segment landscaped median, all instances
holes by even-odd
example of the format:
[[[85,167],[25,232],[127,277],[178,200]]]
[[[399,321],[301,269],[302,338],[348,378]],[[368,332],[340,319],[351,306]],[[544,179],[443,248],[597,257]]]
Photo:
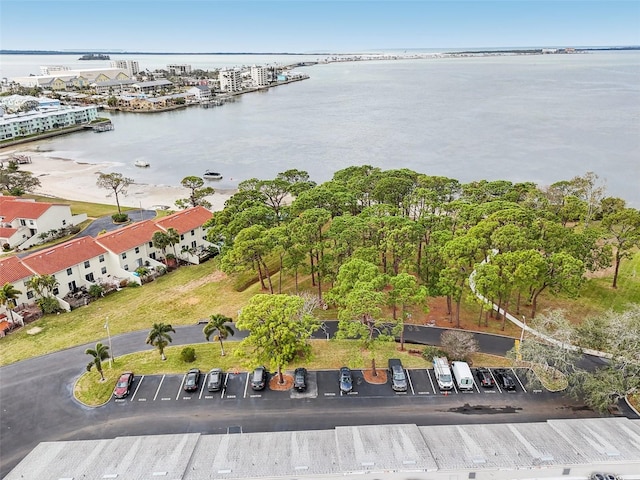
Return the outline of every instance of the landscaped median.
[[[226,356],[221,356],[218,344],[207,343],[190,345],[195,349],[196,361],[188,364],[180,358],[180,352],[186,346],[174,346],[165,348],[166,361],[161,360],[157,350],[148,350],[117,357],[110,369],[108,361],[103,361],[103,372],[106,380],[101,383],[99,373],[93,370],[84,374],[75,385],[74,394],[79,401],[90,406],[100,406],[109,400],[118,377],[122,372],[132,371],[137,375],[185,374],[190,368],[198,368],[204,373],[215,367],[227,372],[232,371],[249,371],[254,365],[247,363],[236,354],[240,342],[232,341],[224,344]],[[357,342],[345,340],[312,340],[312,358],[293,363],[287,368],[292,370],[300,365],[310,370],[319,370],[338,369],[344,365],[352,369],[371,369],[371,352],[362,349]],[[431,359],[425,359],[418,353],[409,353],[409,349],[415,349],[416,345],[406,345],[405,351],[400,351],[398,343],[391,342],[377,345],[375,353],[376,363],[380,369],[385,370],[389,358],[400,358],[405,368],[431,368]],[[503,357],[484,354],[473,354],[473,366],[507,367],[512,365],[512,361]]]

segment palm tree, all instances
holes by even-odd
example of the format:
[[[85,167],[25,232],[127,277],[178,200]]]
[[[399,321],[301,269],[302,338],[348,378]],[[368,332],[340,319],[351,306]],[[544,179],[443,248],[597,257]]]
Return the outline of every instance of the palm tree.
[[[180,243],[180,235],[178,231],[171,227],[167,229],[166,236],[168,245],[172,246],[174,253],[175,258],[178,258],[177,253],[175,246],[176,244]]]
[[[102,361],[110,358],[109,347],[99,342],[96,345],[95,349],[89,348],[85,349],[85,354],[91,355],[93,358],[86,367],[87,371],[91,371],[92,367],[95,366],[101,377],[101,381],[105,380],[103,373],[102,366]]]
[[[15,299],[19,297],[22,292],[16,289],[12,284],[7,282],[0,289],[0,304],[6,307],[6,308],[9,313],[12,324],[14,321],[12,308],[15,308]]]
[[[221,347],[221,356],[225,356],[223,345],[223,341],[228,338],[229,334],[233,336],[235,332],[232,327],[225,324],[232,321],[232,319],[221,314],[215,314],[210,317],[210,320],[204,328],[203,333],[208,342],[212,334],[216,334],[212,340],[219,340]]]
[[[164,348],[172,341],[172,337],[169,335],[169,331],[175,333],[175,331],[170,324],[158,323],[154,323],[152,327],[146,340],[146,343],[154,346],[159,349],[162,361],[166,360],[166,356],[164,354]]]
[[[166,248],[168,245],[168,241],[167,236],[163,231],[158,231],[153,234],[152,239],[153,246],[161,250],[164,256],[166,256]]]

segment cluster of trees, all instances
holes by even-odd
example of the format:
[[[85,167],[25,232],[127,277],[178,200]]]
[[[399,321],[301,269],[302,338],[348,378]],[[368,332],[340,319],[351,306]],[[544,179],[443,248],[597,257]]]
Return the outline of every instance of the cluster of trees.
[[[0,190],[7,192],[11,195],[16,196],[21,196],[27,193],[31,192],[41,184],[39,179],[33,176],[31,172],[20,170],[19,164],[13,160],[9,160],[5,166],[4,162],[0,162]]]

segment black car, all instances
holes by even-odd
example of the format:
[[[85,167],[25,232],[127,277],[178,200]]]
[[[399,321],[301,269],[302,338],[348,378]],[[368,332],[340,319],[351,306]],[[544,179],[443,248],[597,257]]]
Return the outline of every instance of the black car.
[[[347,367],[341,367],[339,375],[339,385],[341,393],[348,393],[352,391],[353,384],[351,370]]]
[[[388,363],[389,373],[391,377],[391,386],[394,391],[403,392],[407,392],[407,380],[404,369],[400,360],[398,359],[389,359]]]
[[[504,369],[495,369],[493,373],[496,378],[498,385],[502,388],[506,390],[516,390],[516,385],[515,380],[510,372]]]
[[[189,392],[194,391],[198,389],[198,385],[200,378],[201,373],[199,369],[195,368],[197,369],[192,369],[188,371],[185,381],[184,386],[184,390]]]
[[[267,379],[267,371],[264,366],[260,366],[255,369],[251,375],[251,388],[254,390],[262,390],[265,388]]]
[[[207,390],[210,392],[214,392],[222,390],[223,376],[223,371],[219,368],[214,368],[209,371],[208,375],[207,386]]]
[[[493,388],[495,384],[494,380],[489,370],[485,368],[478,368],[476,371],[476,376],[481,386],[485,388]]]
[[[298,391],[302,391],[306,390],[307,386],[306,377],[307,379],[307,371],[304,367],[300,367],[295,369],[294,374],[294,388]]]

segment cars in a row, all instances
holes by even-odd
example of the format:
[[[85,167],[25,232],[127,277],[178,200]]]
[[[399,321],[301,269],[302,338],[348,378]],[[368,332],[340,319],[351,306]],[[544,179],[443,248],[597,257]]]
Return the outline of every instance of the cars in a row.
[[[212,368],[206,375],[206,384],[208,392],[213,392],[220,391],[223,387],[223,379],[224,375],[222,369],[218,368]],[[188,392],[196,391],[200,383],[200,380],[203,374],[199,369],[193,368],[188,371],[184,383],[183,389]]]
[[[476,371],[476,376],[480,385],[484,388],[493,388],[496,384],[503,389],[508,390],[516,390],[516,383],[511,373],[507,370],[502,368],[494,369],[493,372],[493,377],[488,368],[478,368]]]

